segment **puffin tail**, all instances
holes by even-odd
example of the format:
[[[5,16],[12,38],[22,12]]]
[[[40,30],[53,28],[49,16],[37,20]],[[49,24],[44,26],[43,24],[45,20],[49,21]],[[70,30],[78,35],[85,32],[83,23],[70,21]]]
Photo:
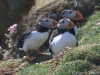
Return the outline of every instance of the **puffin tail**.
[[[19,43],[18,42],[12,47],[17,48],[20,50],[23,50]]]

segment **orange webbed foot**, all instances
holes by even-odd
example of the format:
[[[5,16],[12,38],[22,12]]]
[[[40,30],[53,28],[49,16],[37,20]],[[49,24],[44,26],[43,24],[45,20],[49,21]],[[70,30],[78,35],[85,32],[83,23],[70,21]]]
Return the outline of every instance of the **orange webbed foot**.
[[[36,50],[38,54],[45,55],[49,55],[47,54],[42,54],[39,50],[38,48],[37,50]]]
[[[28,53],[26,53],[27,56],[30,61],[32,61],[36,59],[36,57],[30,58]]]
[[[27,58],[31,61],[33,61],[37,58],[35,57],[31,58]]]

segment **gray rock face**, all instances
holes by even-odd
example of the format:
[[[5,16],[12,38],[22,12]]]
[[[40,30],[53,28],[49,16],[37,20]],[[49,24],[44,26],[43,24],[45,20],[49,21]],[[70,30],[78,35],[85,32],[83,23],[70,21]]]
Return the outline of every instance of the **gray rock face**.
[[[19,8],[22,4],[23,4],[28,0],[4,0],[8,3],[10,10],[8,11],[14,11]]]
[[[5,32],[4,30],[6,29],[6,26],[7,26],[7,29],[9,27],[9,22],[11,25],[12,23],[10,23],[11,21],[14,21],[14,19],[13,18],[15,17],[15,12],[16,12],[16,10],[18,10],[27,0],[0,0],[0,34],[1,34]],[[3,31],[1,32],[1,30]],[[6,25],[6,26],[3,25]],[[3,28],[1,29],[1,28]],[[2,29],[3,29],[3,30]]]
[[[14,25],[12,24],[17,23],[21,20],[22,16],[21,15],[28,11],[29,11],[30,7],[33,5],[30,3],[35,1],[33,0],[0,0],[0,46],[2,46],[4,48],[7,46],[4,44],[5,40],[4,34],[7,33],[7,28],[8,30],[9,26]]]

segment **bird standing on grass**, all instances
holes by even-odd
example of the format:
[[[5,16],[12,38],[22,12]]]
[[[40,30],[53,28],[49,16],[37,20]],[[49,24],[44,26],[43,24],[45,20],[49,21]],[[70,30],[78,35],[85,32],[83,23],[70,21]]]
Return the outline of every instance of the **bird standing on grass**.
[[[34,31],[22,34],[19,39],[17,43],[17,44],[16,48],[17,46],[20,50],[24,50],[25,51],[27,56],[30,61],[31,59],[31,61],[35,59],[37,57],[30,58],[28,52],[30,50],[36,49],[35,50],[39,53],[37,54],[42,54],[39,52],[39,48],[42,44],[46,43],[45,42],[48,38],[50,32],[50,28],[55,28],[57,24],[57,22],[56,21],[52,19],[46,18],[47,19],[42,19],[44,20],[39,21],[34,30]]]
[[[68,47],[72,47],[76,46],[77,41],[74,35],[75,32],[68,31],[70,30],[70,29],[75,27],[75,24],[73,22],[66,18],[63,18],[65,19],[61,19],[58,23],[57,25],[57,29],[53,31],[50,37],[49,41],[50,45],[49,50],[51,53],[52,56],[53,54],[53,58],[56,58],[58,54],[60,54],[63,50],[65,47],[70,46]]]

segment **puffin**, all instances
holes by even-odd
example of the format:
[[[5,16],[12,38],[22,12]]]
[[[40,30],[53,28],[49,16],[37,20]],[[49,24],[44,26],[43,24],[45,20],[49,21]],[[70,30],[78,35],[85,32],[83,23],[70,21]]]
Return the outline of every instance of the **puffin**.
[[[77,11],[73,10],[63,10],[60,15],[60,19],[65,18],[67,18],[71,20],[79,20],[83,19],[83,15]]]
[[[58,22],[57,27],[58,28],[54,30],[51,35],[49,41],[50,47],[49,45],[49,50],[54,59],[56,59],[58,54],[60,54],[63,50],[64,48],[68,46],[71,47],[75,47],[77,42],[77,41],[74,35],[76,33],[72,31],[69,30],[75,27],[75,24],[67,18],[63,18],[65,19],[62,19]]]
[[[26,33],[24,33],[20,36],[18,41],[16,45],[16,47],[20,49],[20,50],[24,50],[25,51],[27,56],[30,61],[32,61],[36,59],[36,57],[33,57],[31,58],[28,53],[29,50],[35,50],[39,53],[37,54],[41,54],[39,50],[39,47],[45,43],[49,36],[49,35],[51,28],[56,28],[57,24],[57,22],[55,20],[47,18],[40,20],[34,28],[34,30]]]

